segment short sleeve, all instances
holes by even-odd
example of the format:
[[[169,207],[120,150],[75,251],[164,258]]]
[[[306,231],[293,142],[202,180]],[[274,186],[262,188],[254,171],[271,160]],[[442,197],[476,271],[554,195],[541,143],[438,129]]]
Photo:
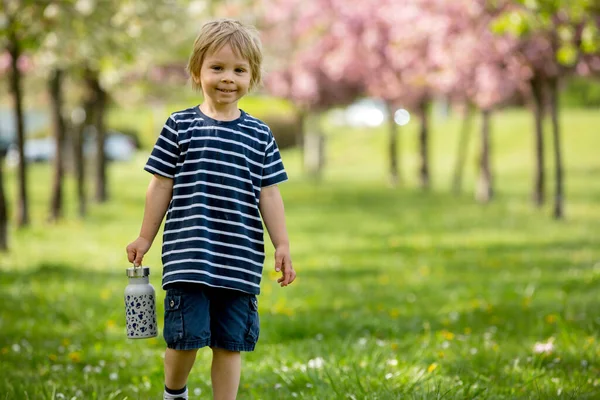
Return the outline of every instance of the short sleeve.
[[[264,159],[261,186],[264,187],[271,186],[288,180],[288,177],[283,165],[279,150],[274,137],[270,131]]]
[[[169,178],[174,178],[177,161],[179,157],[179,150],[177,132],[177,124],[171,115],[167,120],[162,130],[147,162],[144,168],[147,172],[160,175]]]

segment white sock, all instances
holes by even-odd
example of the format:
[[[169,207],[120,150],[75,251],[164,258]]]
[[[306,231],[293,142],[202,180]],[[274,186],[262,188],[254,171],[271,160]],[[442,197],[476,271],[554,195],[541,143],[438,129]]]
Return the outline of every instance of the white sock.
[[[184,392],[180,394],[171,394],[166,391],[166,389],[165,389],[163,397],[163,400],[180,400],[178,399],[188,400],[188,391],[187,387],[186,387]]]

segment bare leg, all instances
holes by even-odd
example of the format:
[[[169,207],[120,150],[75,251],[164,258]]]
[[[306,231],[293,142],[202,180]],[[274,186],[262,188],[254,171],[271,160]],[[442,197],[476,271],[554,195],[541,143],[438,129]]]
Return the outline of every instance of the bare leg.
[[[235,400],[236,398],[240,381],[241,367],[241,356],[240,352],[234,352],[218,348],[212,348],[213,352],[213,356],[211,374],[214,400]]]
[[[197,349],[191,350],[177,350],[166,348],[164,363],[165,379],[165,385],[170,389],[176,390],[184,387],[187,382],[189,374],[193,366],[196,357]]]

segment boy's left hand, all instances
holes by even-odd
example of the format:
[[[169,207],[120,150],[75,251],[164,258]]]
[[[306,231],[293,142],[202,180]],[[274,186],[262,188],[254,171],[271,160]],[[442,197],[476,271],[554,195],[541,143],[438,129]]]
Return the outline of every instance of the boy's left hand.
[[[277,281],[280,285],[282,287],[288,286],[290,284],[294,281],[296,277],[296,273],[293,268],[289,248],[289,246],[281,246],[276,248],[275,253],[275,271],[277,272],[281,271],[282,275]]]

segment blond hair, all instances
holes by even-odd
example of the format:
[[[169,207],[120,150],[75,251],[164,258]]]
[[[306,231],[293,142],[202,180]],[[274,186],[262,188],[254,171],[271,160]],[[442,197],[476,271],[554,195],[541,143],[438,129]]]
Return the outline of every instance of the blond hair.
[[[250,83],[250,90],[261,84],[262,74],[261,68],[263,56],[262,55],[262,48],[258,33],[254,27],[242,24],[241,22],[231,19],[219,19],[204,24],[194,43],[194,47],[188,62],[186,69],[192,78],[192,88],[196,90],[202,90],[200,83],[195,80],[199,80],[202,64],[207,54],[217,51],[226,44],[230,45],[234,53],[248,61],[250,65],[251,78]]]

